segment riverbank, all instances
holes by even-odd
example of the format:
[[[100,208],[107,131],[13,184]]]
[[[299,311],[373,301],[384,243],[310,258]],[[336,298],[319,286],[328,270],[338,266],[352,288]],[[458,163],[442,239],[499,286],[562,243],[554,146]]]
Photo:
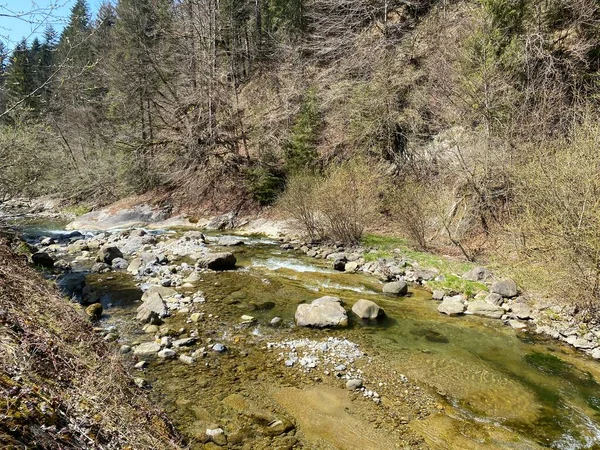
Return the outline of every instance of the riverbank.
[[[91,325],[77,308],[65,301],[55,287],[10,250],[6,240],[0,240],[0,390],[2,394],[2,414],[0,418],[0,446],[7,448],[33,447],[54,449],[81,448],[123,448],[130,446],[137,448],[180,448],[178,438],[165,416],[145,399],[125,370],[121,361],[93,330]]]

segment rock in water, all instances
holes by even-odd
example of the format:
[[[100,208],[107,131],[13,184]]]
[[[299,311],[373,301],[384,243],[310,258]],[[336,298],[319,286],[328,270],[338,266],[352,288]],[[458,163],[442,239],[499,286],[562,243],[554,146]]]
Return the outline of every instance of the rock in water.
[[[302,304],[298,305],[295,315],[295,319],[298,326],[308,326],[321,328],[326,327],[343,327],[348,325],[348,320],[346,312],[341,305],[341,300],[337,297],[325,296],[315,300],[309,304]]]
[[[237,261],[235,256],[231,253],[227,252],[217,253],[204,255],[197,260],[196,265],[201,268],[205,268],[217,271],[228,270],[234,269]]]
[[[113,268],[116,269],[127,269],[128,265],[127,261],[125,259],[121,258],[115,258],[111,263]]]
[[[133,354],[137,356],[143,357],[147,357],[156,356],[161,349],[161,347],[158,343],[152,342],[146,342],[139,345],[133,348]]]
[[[512,305],[511,304],[510,310],[513,314],[515,316],[519,319],[524,319],[522,320],[530,319],[532,314],[531,309],[529,306],[523,303],[516,303]]]
[[[114,259],[119,258],[123,258],[123,254],[117,247],[113,246],[107,244],[101,247],[98,253],[96,258],[97,262],[103,262],[110,265]]]
[[[98,303],[94,303],[86,307],[85,311],[88,316],[92,319],[95,320],[99,319],[102,314],[103,310],[102,304]]]
[[[509,279],[498,281],[492,284],[490,291],[497,294],[501,295],[502,297],[509,298],[516,297],[518,293],[518,289],[516,284],[513,280]]]
[[[155,292],[146,297],[141,305],[138,307],[136,319],[142,323],[153,323],[168,315],[168,308],[161,295],[157,292]]]
[[[469,303],[468,306],[467,311],[473,314],[491,318],[500,319],[505,312],[500,306],[494,305],[483,300],[477,300]]]
[[[466,308],[464,304],[464,297],[458,295],[451,297],[445,297],[442,302],[438,307],[438,311],[442,313],[450,316],[454,316],[458,315],[463,314]]]
[[[217,244],[221,246],[239,246],[244,245],[244,241],[233,236],[225,236],[218,239]]]
[[[395,281],[397,282],[386,283],[383,287],[383,292],[387,294],[397,295],[399,296],[408,294],[408,284],[404,281]]]
[[[377,304],[369,300],[360,299],[352,306],[352,312],[360,318],[364,320],[375,320],[384,316],[385,316],[384,310],[380,308]]]
[[[55,263],[54,259],[47,253],[45,252],[37,252],[32,255],[32,262],[37,265],[47,268],[53,268]]]

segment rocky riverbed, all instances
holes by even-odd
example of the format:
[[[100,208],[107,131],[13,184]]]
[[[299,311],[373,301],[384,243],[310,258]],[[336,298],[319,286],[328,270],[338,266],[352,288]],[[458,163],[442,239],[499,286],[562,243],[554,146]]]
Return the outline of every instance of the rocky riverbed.
[[[413,264],[400,255],[385,261],[367,262],[364,256],[370,249],[316,246],[301,242],[281,242],[268,238],[218,234],[206,235],[197,230],[148,231],[140,228],[99,232],[59,232],[31,238],[36,261],[86,308],[99,330],[129,362],[137,383],[164,409],[195,448],[358,448],[409,448],[502,448],[517,441],[520,448],[593,448],[600,440],[595,422],[598,400],[595,391],[600,372],[595,361],[582,359],[568,349],[502,324],[521,324],[533,330],[541,323],[534,311],[526,312],[513,284],[479,271],[473,274],[488,288],[470,298],[459,292],[427,292],[428,282],[447,275]],[[445,309],[466,317],[448,317]]]

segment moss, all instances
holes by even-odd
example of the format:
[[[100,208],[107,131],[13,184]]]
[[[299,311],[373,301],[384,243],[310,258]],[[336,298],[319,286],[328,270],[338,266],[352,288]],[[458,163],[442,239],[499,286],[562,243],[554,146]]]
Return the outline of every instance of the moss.
[[[75,204],[77,205],[72,205],[64,208],[63,211],[66,214],[75,215],[73,216],[77,217],[81,216],[91,211],[92,210],[91,206],[90,206],[86,204]]]
[[[465,280],[458,276],[451,274],[447,274],[444,281],[432,281],[427,283],[428,286],[433,289],[440,289],[446,291],[453,291],[465,294],[469,297],[472,297],[479,292],[488,288],[485,285],[481,283]]]

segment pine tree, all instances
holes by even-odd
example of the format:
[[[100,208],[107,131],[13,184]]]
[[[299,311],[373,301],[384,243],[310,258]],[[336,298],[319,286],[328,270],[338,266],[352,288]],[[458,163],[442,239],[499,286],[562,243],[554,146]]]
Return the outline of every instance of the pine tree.
[[[30,59],[30,52],[26,40],[24,39],[17,44],[13,51],[9,60],[6,78],[6,83],[9,103],[13,103],[21,101],[25,107],[32,108],[34,103],[31,94],[35,88],[32,65]]]

